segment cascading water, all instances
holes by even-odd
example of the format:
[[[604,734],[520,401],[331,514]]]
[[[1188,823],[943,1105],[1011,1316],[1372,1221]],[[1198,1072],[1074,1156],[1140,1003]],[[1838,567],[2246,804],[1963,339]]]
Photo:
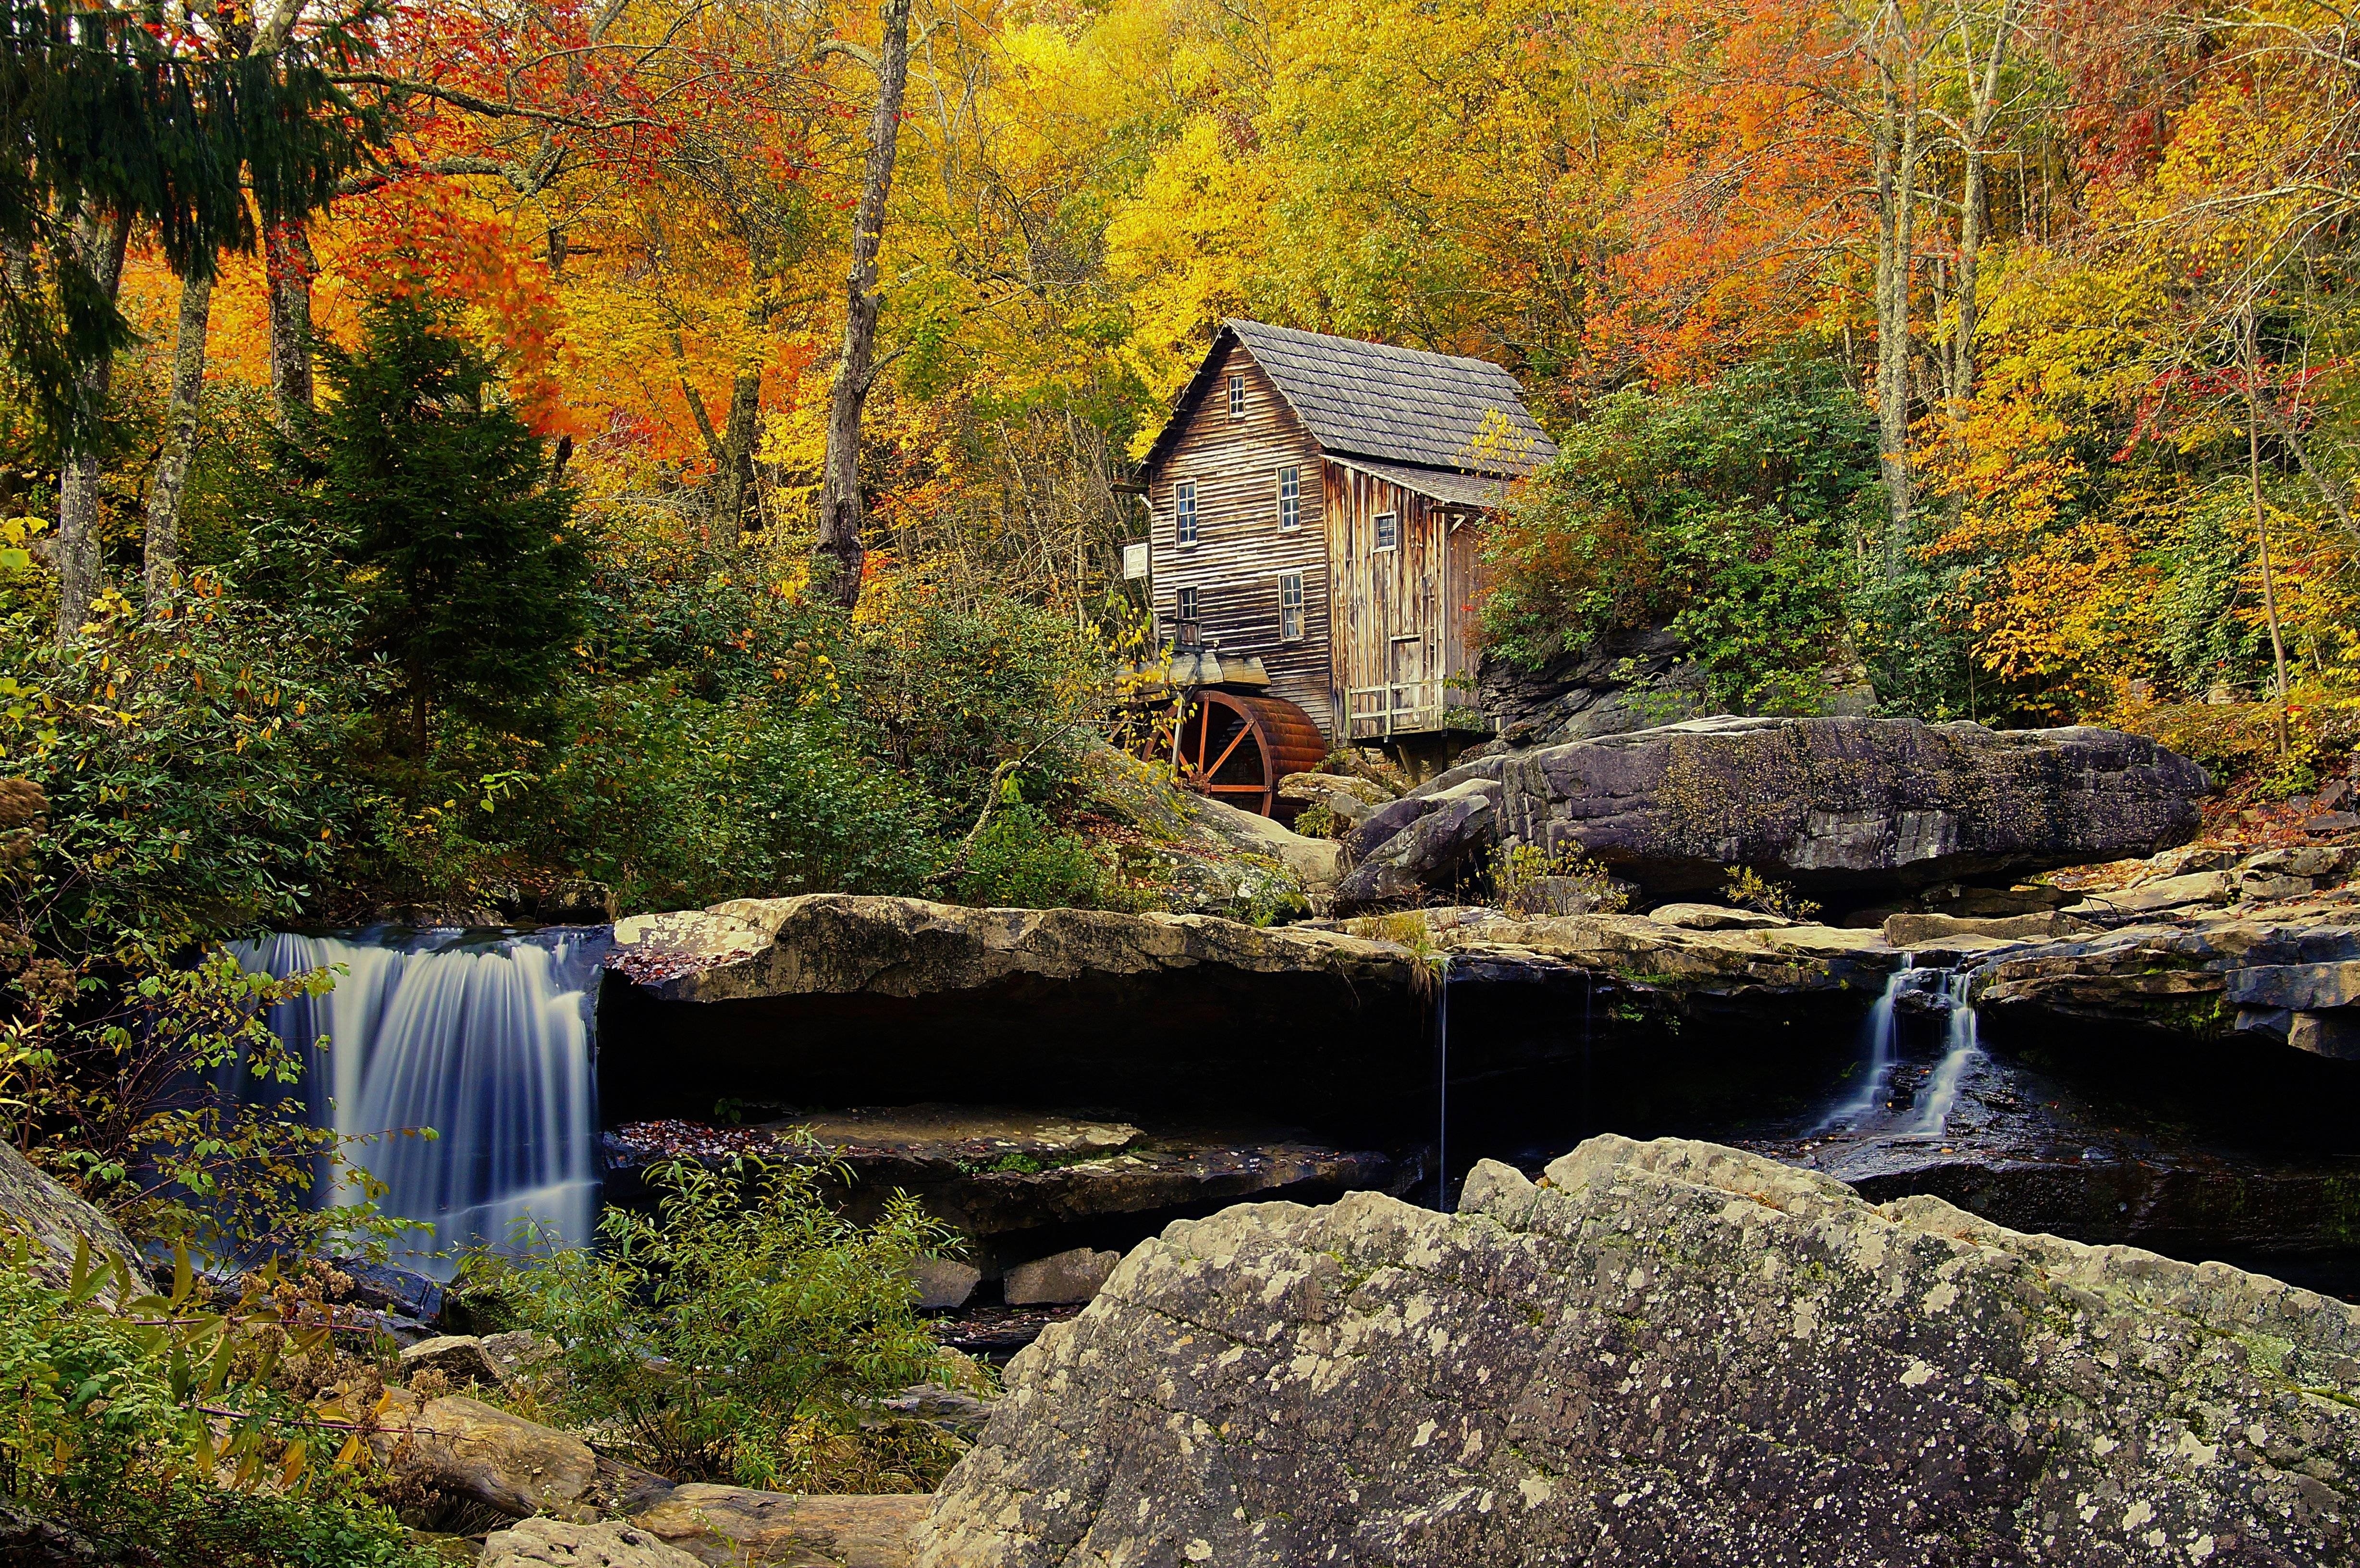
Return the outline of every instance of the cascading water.
[[[495,937],[445,931],[354,938],[280,934],[237,947],[240,963],[279,977],[333,965],[346,971],[327,996],[282,1003],[270,1016],[274,1031],[305,1054],[307,1095],[315,1123],[367,1142],[355,1159],[387,1187],[382,1211],[432,1225],[410,1242],[406,1265],[447,1279],[452,1249],[479,1243],[506,1247],[527,1218],[543,1235],[575,1243],[588,1238],[595,1218],[598,1174],[592,1046],[596,978],[610,936],[605,929],[564,929]],[[323,1054],[311,1048],[323,1034],[331,1043]],[[404,1136],[428,1127],[435,1137]]]
[[[1917,972],[1911,964],[1911,955],[1904,953],[1902,964],[1889,975],[1883,991],[1862,1028],[1870,1051],[1860,1091],[1834,1109],[1812,1130],[1815,1135],[1841,1127],[1850,1127],[1872,1115],[1885,1101],[1896,1058],[1896,1003],[1900,992],[1909,987]]]
[[[1806,1136],[1814,1138],[1841,1132],[1883,1138],[1911,1140],[1941,1138],[1967,1073],[1979,1054],[1977,1022],[1971,996],[1972,972],[1953,968],[1916,968],[1905,953],[1902,966],[1893,973],[1862,1028],[1868,1059],[1860,1088],[1819,1119]],[[1946,1019],[1943,1055],[1913,1093],[1896,1082],[1900,1064],[1901,998],[1913,994],[1941,996]]]
[[[1944,1055],[1928,1080],[1924,1091],[1921,1112],[1914,1131],[1922,1136],[1939,1137],[1944,1131],[1965,1072],[1979,1052],[1978,1024],[1970,992],[1972,973],[1961,970],[1948,973],[1945,986],[1948,1007]]]

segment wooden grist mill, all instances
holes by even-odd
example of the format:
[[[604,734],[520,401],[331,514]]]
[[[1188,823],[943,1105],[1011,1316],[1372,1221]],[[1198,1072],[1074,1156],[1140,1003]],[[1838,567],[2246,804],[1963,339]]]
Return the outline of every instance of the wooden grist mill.
[[[1286,775],[1319,768],[1328,748],[1317,726],[1300,708],[1282,698],[1201,688],[1176,700],[1179,715],[1174,736],[1172,761],[1185,784],[1226,802],[1266,816],[1275,814],[1278,785]]]

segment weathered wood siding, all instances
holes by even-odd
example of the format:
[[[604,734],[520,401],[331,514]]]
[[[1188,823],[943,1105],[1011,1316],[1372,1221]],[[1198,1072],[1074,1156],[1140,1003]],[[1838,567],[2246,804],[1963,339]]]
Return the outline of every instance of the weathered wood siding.
[[[1233,346],[1161,465],[1148,476],[1153,602],[1160,629],[1167,639],[1176,632],[1178,589],[1197,589],[1201,634],[1223,650],[1259,657],[1271,678],[1271,691],[1301,706],[1330,738],[1335,739],[1329,657],[1329,585],[1319,450],[1243,347]],[[1290,572],[1303,574],[1305,597],[1303,637],[1291,643],[1281,639],[1280,579]],[[1176,539],[1175,485],[1194,481],[1198,542],[1184,549]],[[1300,471],[1300,526],[1292,531],[1280,528],[1279,470],[1291,464]],[[1227,381],[1233,373],[1246,377],[1244,417],[1230,417]]]
[[[1367,715],[1387,699],[1367,694],[1371,688],[1401,692],[1394,704],[1472,705],[1471,693],[1449,688],[1451,677],[1471,678],[1475,522],[1457,512],[1410,489],[1332,461],[1325,465],[1325,503],[1333,627],[1330,676],[1338,713]],[[1390,550],[1378,548],[1377,517],[1389,510],[1398,517],[1398,543]],[[1368,738],[1379,732],[1365,719],[1337,738]]]

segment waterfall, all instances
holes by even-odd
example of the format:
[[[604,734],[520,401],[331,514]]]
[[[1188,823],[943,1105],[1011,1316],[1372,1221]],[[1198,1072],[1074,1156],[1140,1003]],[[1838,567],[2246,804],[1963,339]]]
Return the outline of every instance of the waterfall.
[[[1948,1004],[1945,1053],[1927,1083],[1922,1112],[1914,1132],[1938,1138],[1943,1133],[1964,1073],[1979,1051],[1978,1025],[1970,993],[1972,973],[1962,969],[1948,973],[1945,988]]]
[[[278,934],[235,950],[246,968],[281,976],[335,964],[347,971],[326,996],[293,999],[272,1009],[271,1028],[307,1059],[304,1094],[314,1121],[349,1138],[375,1138],[355,1151],[355,1160],[386,1185],[382,1212],[432,1225],[432,1234],[418,1233],[404,1265],[447,1279],[454,1260],[425,1256],[482,1242],[505,1247],[524,1218],[570,1243],[587,1240],[594,1224],[598,1175],[592,1047],[596,977],[610,938],[605,929],[563,929],[495,937],[445,931],[352,938]],[[348,1181],[334,1201],[352,1202],[361,1194]],[[331,1043],[323,1055],[311,1048],[324,1034]],[[428,1127],[434,1138],[404,1135]]]
[[[1862,1029],[1868,1049],[1868,1063],[1861,1088],[1854,1096],[1831,1111],[1812,1131],[1812,1135],[1856,1124],[1877,1109],[1885,1096],[1896,1057],[1896,1002],[1901,991],[1909,988],[1918,972],[1912,966],[1912,955],[1904,953],[1902,963],[1889,976]]]

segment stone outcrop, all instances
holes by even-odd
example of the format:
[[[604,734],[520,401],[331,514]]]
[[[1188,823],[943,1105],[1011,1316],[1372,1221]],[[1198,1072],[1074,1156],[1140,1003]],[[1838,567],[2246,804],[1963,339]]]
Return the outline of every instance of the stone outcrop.
[[[1502,785],[1494,779],[1476,777],[1406,797],[1373,811],[1345,840],[1355,865],[1338,885],[1335,902],[1339,909],[1361,909],[1417,900],[1428,891],[1452,890],[1487,877],[1490,848],[1498,841]]]
[[[1653,723],[1641,692],[1661,690],[1675,681],[1678,663],[1678,639],[1667,628],[1653,628],[1609,640],[1603,647],[1559,655],[1536,670],[1494,656],[1480,659],[1478,668],[1478,702],[1497,725],[1502,747],[1543,746],[1644,728]]]
[[[1557,849],[1577,845],[1656,899],[1720,885],[1729,866],[1745,866],[1812,896],[1857,903],[1932,884],[2151,854],[2192,836],[2207,780],[2202,769],[2144,738],[2093,727],[1996,733],[1974,724],[1865,718],[1701,720],[1489,757],[1448,772],[1365,822],[1348,842],[1358,866],[1338,887],[1338,908],[1409,896],[1394,890],[1414,867],[1435,866],[1456,877],[1498,837]],[[1462,803],[1487,783],[1498,785],[1491,821]],[[1369,866],[1398,867],[1363,880]]]
[[[1976,1005],[1998,1028],[2052,1036],[2097,1026],[2201,1039],[2232,1035],[2280,1043],[2324,1059],[2360,1062],[2360,924],[2289,924],[2226,920],[2191,927],[2132,927],[2095,939],[2035,945],[1994,957],[1976,970]]]
[[[405,1381],[423,1372],[433,1371],[453,1386],[473,1384],[495,1388],[503,1381],[501,1371],[480,1338],[473,1335],[439,1335],[406,1347],[399,1355],[399,1372]]]
[[[480,1568],[705,1568],[703,1561],[669,1544],[648,1530],[629,1524],[573,1521],[532,1516],[486,1536],[478,1563]]]
[[[112,1257],[130,1269],[134,1291],[143,1290],[148,1282],[137,1248],[111,1219],[27,1160],[13,1145],[0,1139],[0,1227],[20,1233],[32,1244],[31,1265],[49,1284],[62,1286],[70,1279],[80,1246],[86,1242],[94,1258],[101,1261]]]
[[[626,920],[617,926],[616,970],[633,985],[610,984],[600,1003],[602,1098],[647,1116],[709,1117],[722,1096],[791,1105],[906,1104],[918,1098],[971,1104],[1151,1105],[1178,1116],[1233,1116],[1242,1084],[1257,1090],[1251,1114],[1285,1126],[1317,1125],[1307,1113],[1354,1089],[1355,1067],[1391,1052],[1420,1049],[1414,960],[1400,949],[1332,931],[1258,927],[1206,916],[963,908],[904,898],[819,894]]]
[[[1839,1182],[1710,1144],[1598,1138],[1551,1165],[1541,1186],[1500,1165],[1478,1166],[1455,1217],[1367,1194],[1322,1209],[1256,1204],[1174,1226],[1128,1257],[1093,1305],[1019,1356],[984,1437],[946,1480],[917,1554],[921,1568],[1014,1568],[1021,1564],[1485,1564],[1561,1561],[1620,1564],[2318,1563],[2350,1560],[2360,1453],[2360,1309],[2225,1267],[2011,1233],[1927,1197],[1872,1206]]]
[[[706,1003],[795,996],[921,996],[978,991],[1012,981],[1076,981],[1098,975],[1124,978],[1209,973],[1262,975],[1330,975],[1349,981],[1398,979],[1399,960],[1386,950],[1331,932],[1284,928],[1261,929],[1211,917],[1081,910],[974,909],[900,898],[818,893],[788,898],[734,900],[704,911],[632,917],[617,924],[615,968],[644,982],[664,1000]]]
[[[1118,1254],[1084,1247],[1070,1250],[1030,1262],[1009,1271],[1003,1281],[1003,1299],[1011,1306],[1084,1303],[1094,1297],[1120,1261]]]
[[[676,1486],[663,1501],[634,1517],[631,1525],[705,1568],[908,1568],[912,1557],[912,1537],[933,1504],[930,1495],[800,1496],[705,1484]]]
[[[1290,774],[1282,780],[1278,793],[1280,801],[1298,811],[1314,806],[1325,808],[1335,821],[1346,829],[1358,825],[1372,812],[1396,798],[1394,793],[1370,779],[1349,774],[1321,772]]]
[[[1081,771],[1098,808],[1136,832],[1142,842],[1121,846],[1129,868],[1147,873],[1165,887],[1168,904],[1175,911],[1243,918],[1260,909],[1264,919],[1325,906],[1342,870],[1340,848],[1334,841],[1300,836],[1277,821],[1175,786],[1167,769],[1158,769],[1122,751],[1102,746],[1087,756]]]

